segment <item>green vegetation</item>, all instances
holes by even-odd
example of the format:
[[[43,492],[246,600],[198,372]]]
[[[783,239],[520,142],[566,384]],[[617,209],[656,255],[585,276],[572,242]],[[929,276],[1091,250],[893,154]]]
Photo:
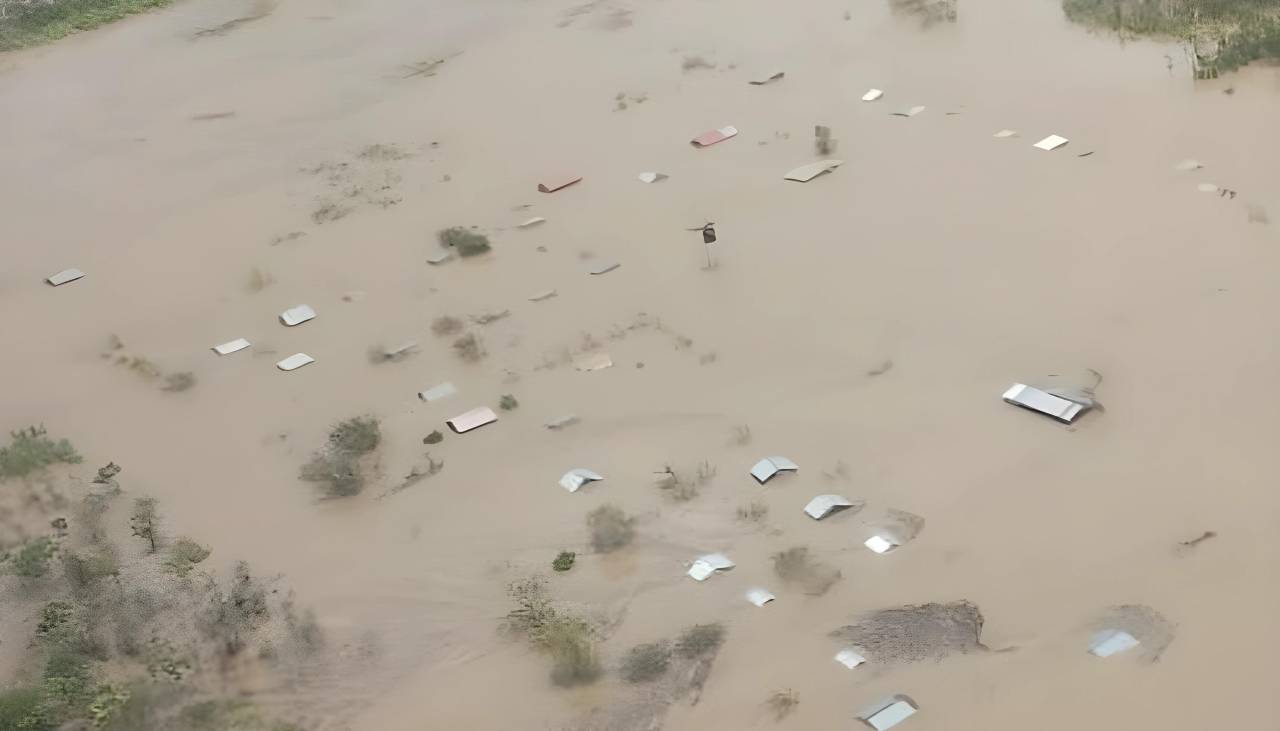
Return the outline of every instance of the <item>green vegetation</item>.
[[[171,547],[164,565],[166,570],[180,577],[186,577],[195,566],[209,557],[212,551],[187,538],[179,538]]]
[[[21,2],[17,0],[0,0],[0,51],[7,51],[50,42],[75,33],[92,29],[137,13],[168,5],[171,0],[57,0],[53,2]]]
[[[15,551],[0,555],[0,566],[9,572],[21,577],[33,579],[45,576],[48,571],[50,559],[56,554],[57,544],[49,537],[40,537],[28,541]]]
[[[595,650],[595,631],[586,620],[558,609],[547,594],[545,579],[536,576],[510,584],[507,592],[517,606],[507,616],[507,627],[512,633],[524,636],[535,646],[547,652],[552,658],[551,680],[554,684],[564,687],[587,684],[599,678],[603,671]]]
[[[361,492],[365,484],[365,477],[360,466],[361,458],[372,452],[379,446],[381,437],[379,421],[373,416],[351,418],[339,423],[330,434],[326,447],[315,453],[312,459],[301,468],[300,476],[304,481],[327,483],[326,494],[331,498],[352,496]]]
[[[1280,58],[1280,7],[1272,0],[1063,0],[1063,9],[1068,19],[1085,25],[1104,28],[1129,36],[1148,36],[1185,39],[1207,43],[1206,51],[1216,45],[1216,56],[1203,59],[1219,71],[1234,70],[1255,60]]]
[[[576,559],[576,552],[561,551],[551,564],[554,571],[559,572],[568,572],[573,566]]]
[[[655,642],[635,646],[625,655],[620,666],[620,673],[623,679],[630,683],[638,683],[651,681],[663,675],[668,669],[672,654],[671,646],[666,642]]]
[[[54,464],[76,464],[81,462],[81,457],[66,439],[55,441],[49,438],[43,426],[33,426],[11,433],[11,442],[9,446],[0,448],[0,480],[15,477],[23,477]]]
[[[455,352],[462,360],[472,363],[477,362],[484,358],[487,354],[482,342],[474,333],[469,333],[458,338],[452,345]]]
[[[683,632],[675,643],[675,653],[679,656],[685,658],[695,658],[704,657],[715,653],[723,643],[726,631],[723,625],[716,623],[714,624],[696,625]]]
[[[632,541],[635,533],[634,528],[635,519],[626,515],[620,508],[612,505],[604,505],[589,513],[586,517],[587,526],[591,534],[591,543],[596,552],[607,553],[624,547]]]
[[[517,400],[513,395],[507,394],[501,396],[499,403],[500,410],[509,411],[518,408],[519,404]]]
[[[489,239],[483,235],[462,227],[452,227],[438,232],[438,240],[443,248],[455,248],[461,257],[469,257],[483,254],[491,249]]]
[[[136,498],[133,512],[130,519],[130,525],[133,535],[142,539],[148,543],[149,551],[153,554],[157,549],[161,540],[161,533],[160,520],[157,508],[157,501],[153,498]]]
[[[61,601],[51,601],[42,608],[36,632],[37,637],[47,637],[62,629],[71,621],[74,615],[74,606],[67,602]]]

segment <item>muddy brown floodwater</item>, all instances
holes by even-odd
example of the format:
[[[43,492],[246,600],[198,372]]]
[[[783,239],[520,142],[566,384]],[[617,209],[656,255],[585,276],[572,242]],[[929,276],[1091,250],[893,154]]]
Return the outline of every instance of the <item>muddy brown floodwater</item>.
[[[535,0],[184,2],[0,62],[0,192],[4,263],[0,276],[2,428],[38,423],[73,441],[91,464],[119,462],[128,489],[159,498],[176,529],[212,546],[223,570],[238,558],[283,576],[339,643],[376,642],[377,661],[262,700],[316,728],[365,730],[566,728],[632,693],[611,669],[630,646],[669,638],[691,624],[724,621],[729,631],[695,704],[683,699],[665,717],[667,729],[771,728],[770,693],[793,688],[801,701],[780,728],[852,728],[855,712],[887,694],[908,693],[922,708],[905,729],[1273,728],[1280,719],[1271,655],[1280,642],[1275,427],[1280,351],[1267,323],[1280,304],[1278,234],[1249,210],[1280,207],[1280,73],[1262,68],[1195,84],[1178,47],[1117,40],[1070,25],[1053,1],[961,0],[955,20],[922,24],[879,1]],[[545,656],[498,633],[510,581],[548,568],[559,550],[577,551],[575,568],[549,577],[555,596],[616,620],[600,651],[609,674],[584,689],[553,688]],[[878,609],[965,599],[982,608],[984,645],[1016,651],[961,654],[913,665],[840,667],[832,632]],[[321,502],[296,473],[335,421],[367,412],[383,420],[377,480],[359,497]],[[1093,621],[1111,606],[1154,607],[1177,632],[1156,663],[1085,653]],[[1010,383],[1089,387],[1091,368],[1105,375],[1096,410],[1069,428],[1000,402]],[[842,577],[819,597],[777,579],[769,556],[798,544]],[[111,334],[166,372],[193,371],[197,386],[170,394],[99,358]],[[864,520],[890,509],[928,519],[916,540],[882,556],[863,549]],[[634,543],[607,555],[593,554],[583,516],[608,502],[637,517]],[[492,253],[429,267],[436,230],[461,225],[488,231]],[[431,320],[511,311],[488,325],[468,324],[489,354],[476,364],[458,359]],[[813,158],[811,128],[829,125],[845,165],[804,185],[781,177]],[[459,437],[443,420],[505,394],[520,401],[495,424]],[[705,459],[716,472],[684,503],[654,486],[665,465],[691,473]],[[801,509],[822,492],[867,501],[867,511],[814,522]],[[688,560],[714,550],[738,566],[701,584],[683,576]],[[796,460],[801,470],[759,487],[746,470],[773,453]],[[426,448],[444,469],[395,494],[376,499],[423,462]],[[368,349],[419,340],[417,355],[373,366]],[[568,363],[595,342],[614,367],[582,373]],[[571,495],[556,482],[574,466],[606,476]],[[741,133],[705,150],[687,140],[727,124]],[[275,316],[305,301],[319,316],[287,329]],[[537,193],[538,182],[572,173],[584,181],[553,194]],[[88,276],[54,290],[41,279],[69,266]],[[460,392],[426,404],[415,393],[447,380]],[[317,363],[283,374],[273,363],[302,350]],[[208,348],[240,336],[254,347],[219,359]],[[710,271],[695,227],[716,222]],[[1172,547],[1208,529],[1219,537],[1181,556]],[[769,508],[762,525],[735,516],[752,501]],[[742,598],[755,585],[778,595],[761,609]],[[1055,132],[1072,140],[1052,153],[1031,144]],[[773,68],[787,75],[763,87],[746,82]],[[572,412],[579,423],[549,431],[543,422]],[[1200,182],[1239,192],[1235,199],[1197,191]],[[622,266],[599,277],[585,272],[605,259]],[[1182,158],[1200,159],[1203,170],[1174,171]],[[642,170],[671,176],[646,186]]]

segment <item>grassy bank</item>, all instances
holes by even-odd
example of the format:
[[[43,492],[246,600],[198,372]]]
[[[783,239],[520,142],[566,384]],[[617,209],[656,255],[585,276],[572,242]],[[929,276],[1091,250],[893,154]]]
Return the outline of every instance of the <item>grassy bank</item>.
[[[53,41],[74,33],[92,29],[134,14],[170,4],[170,0],[0,0],[0,52],[13,50]]]
[[[1068,19],[1083,25],[1112,30],[1127,36],[1140,36],[1208,40],[1222,44],[1215,64],[1218,69],[1224,71],[1232,70],[1256,60],[1280,60],[1280,7],[1275,0],[1063,0],[1063,8]]]

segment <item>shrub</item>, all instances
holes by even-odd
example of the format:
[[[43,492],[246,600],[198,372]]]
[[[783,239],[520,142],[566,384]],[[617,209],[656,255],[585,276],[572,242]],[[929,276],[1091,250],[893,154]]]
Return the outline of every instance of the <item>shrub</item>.
[[[454,341],[452,346],[456,354],[463,360],[467,362],[477,362],[487,355],[482,343],[478,337],[473,333],[468,333]]]
[[[193,372],[185,372],[171,373],[165,377],[165,384],[161,389],[170,392],[183,392],[195,386],[197,381]]]
[[[631,683],[637,683],[651,681],[663,675],[668,669],[672,652],[670,645],[666,642],[656,642],[634,646],[623,659],[620,668],[620,673],[624,680]]]
[[[620,509],[612,505],[604,505],[589,513],[586,517],[587,526],[591,534],[591,543],[596,552],[607,553],[625,547],[634,539],[634,518],[629,517]]]
[[[40,637],[47,637],[57,632],[70,623],[74,615],[74,607],[69,603],[61,601],[51,601],[42,608],[36,631],[36,635]]]
[[[236,655],[247,645],[250,634],[269,617],[265,587],[251,576],[249,565],[241,561],[235,567],[233,580],[229,591],[224,593],[212,579],[208,588],[208,603],[201,617],[199,627],[206,637],[218,644],[220,653],[228,657]]]
[[[509,411],[518,408],[519,404],[516,398],[513,395],[508,394],[501,396],[499,403],[500,410]]]
[[[460,256],[465,257],[475,256],[489,251],[491,247],[488,237],[462,227],[451,227],[438,232],[438,239],[442,247],[449,248],[456,248]]]
[[[0,479],[15,477],[23,477],[54,464],[76,464],[81,462],[81,457],[66,439],[55,441],[47,437],[47,433],[43,426],[34,426],[11,433],[11,443],[6,447],[0,447]]]
[[[49,560],[55,555],[57,548],[56,543],[49,537],[40,537],[26,542],[15,552],[0,557],[0,563],[6,564],[8,569],[17,576],[28,578],[41,578],[47,573]]]
[[[38,687],[21,687],[0,692],[0,728],[4,731],[25,731],[29,728],[33,731],[41,731],[51,727],[51,724],[40,723],[42,693]]]
[[[780,721],[796,708],[800,701],[798,692],[792,689],[777,690],[767,699],[766,704],[773,712],[776,720]]]
[[[301,468],[300,477],[304,481],[328,483],[327,491],[328,497],[342,497],[355,495],[362,491],[365,479],[360,469],[359,460],[376,449],[380,443],[380,423],[375,417],[355,417],[339,423],[330,434],[327,445],[315,454],[310,461]]]
[[[696,625],[688,629],[680,635],[675,644],[675,652],[678,656],[689,659],[703,657],[715,653],[723,643],[726,632],[724,626],[718,623],[712,624]]]
[[[95,585],[98,580],[118,574],[119,567],[113,552],[106,547],[101,550],[64,553],[62,557],[64,576],[74,592],[82,594]]]
[[[558,686],[567,687],[591,683],[600,677],[602,669],[596,653],[590,627],[584,620],[560,617],[547,628],[541,645],[551,654],[553,662],[551,673],[551,681]]]
[[[746,506],[741,506],[737,508],[737,518],[747,522],[762,523],[767,517],[769,509],[766,504],[758,502],[753,502]]]
[[[423,439],[423,443],[430,445],[437,444],[443,441],[443,434],[438,430],[434,430]]]
[[[158,548],[161,538],[160,520],[157,508],[157,502],[155,498],[146,497],[136,499],[130,521],[131,530],[133,535],[141,538],[147,542],[150,552],[154,553]]]
[[[463,329],[464,324],[461,319],[446,315],[435,318],[432,322],[431,327],[433,334],[440,336],[445,336],[457,334]]]
[[[576,552],[561,551],[551,564],[554,571],[561,572],[568,572],[573,566],[576,559]]]
[[[88,707],[88,718],[95,728],[100,728],[106,725],[116,716],[129,700],[131,694],[129,690],[110,684],[102,684],[95,689]]]
[[[780,578],[787,582],[800,584],[807,595],[822,595],[842,576],[839,570],[818,562],[811,560],[806,547],[794,547],[772,555],[775,571]]]
[[[181,577],[187,576],[193,568],[211,555],[211,551],[188,538],[179,538],[170,549],[169,555],[165,561],[165,569]]]

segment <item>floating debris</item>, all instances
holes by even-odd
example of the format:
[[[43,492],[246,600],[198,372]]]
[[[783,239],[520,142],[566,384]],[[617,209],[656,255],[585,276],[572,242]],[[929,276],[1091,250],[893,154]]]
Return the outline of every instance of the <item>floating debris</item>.
[[[834,660],[849,669],[853,669],[867,661],[864,657],[853,649],[845,649],[840,651],[834,656]]]
[[[865,541],[864,545],[877,554],[883,554],[891,551],[900,546],[892,539],[879,535],[875,535]]]
[[[1104,658],[1121,653],[1138,646],[1141,642],[1126,631],[1110,629],[1096,633],[1090,640],[1088,652],[1095,656]]]
[[[457,388],[450,382],[445,382],[438,385],[418,393],[418,397],[425,402],[433,402],[447,397],[457,393]]]
[[[602,275],[610,272],[620,267],[620,263],[615,261],[608,261],[597,264],[588,270],[589,274],[594,275]]]
[[[1008,403],[1044,414],[1064,423],[1070,424],[1080,415],[1092,407],[1093,401],[1085,403],[1049,393],[1024,384],[1015,384],[1003,394],[1003,399]]]
[[[498,416],[488,407],[480,407],[466,412],[446,421],[450,429],[456,433],[465,433],[496,421]]]
[[[559,484],[571,493],[575,492],[584,485],[591,482],[605,480],[603,476],[590,470],[582,468],[575,468],[565,473],[560,479]]]
[[[1068,143],[1069,139],[1053,134],[1041,140],[1033,145],[1035,148],[1047,151],[1051,151]]]
[[[881,666],[942,660],[954,654],[978,653],[987,651],[981,640],[984,618],[975,603],[962,601],[908,605],[877,610],[861,615],[854,624],[844,626],[831,633],[843,641],[846,647],[854,648],[871,662]]]
[[[546,219],[542,217],[534,217],[517,224],[517,228],[523,229],[532,227],[540,224],[545,223]]]
[[[557,296],[558,294],[555,289],[550,289],[541,291],[530,296],[528,299],[533,302],[540,302]]]
[[[764,85],[781,79],[785,77],[785,72],[781,71],[773,71],[748,81],[749,84],[754,85]]]
[[[251,343],[246,339],[241,338],[212,347],[212,348],[219,356],[228,355],[250,347]]]
[[[831,514],[854,507],[855,503],[842,495],[827,494],[814,497],[804,508],[804,512],[815,520],[821,520]]]
[[[814,178],[834,170],[838,167],[843,164],[843,160],[825,160],[801,166],[790,171],[784,175],[784,179],[799,182],[808,182]]]
[[[579,371],[586,372],[600,370],[613,367],[613,362],[608,353],[600,352],[582,355],[574,361],[574,366]]]
[[[924,111],[927,107],[920,105],[922,106],[914,106],[905,111],[899,112],[892,112],[891,116],[911,117],[915,116]]]
[[[868,102],[879,100],[883,96],[884,92],[879,89],[871,88],[861,97],[861,101]]]
[[[1182,161],[1181,161],[1175,165],[1175,170],[1185,172],[1199,169],[1205,166],[1197,160],[1193,159],[1187,159]]]
[[[668,178],[669,176],[663,173],[657,172],[642,172],[637,176],[640,181],[649,184],[662,181]]]
[[[1197,185],[1197,191],[1205,193],[1217,193],[1221,189],[1216,184],[1208,183],[1201,183]]]
[[[546,182],[538,183],[538,192],[547,193],[555,192],[575,184],[582,180],[581,176],[575,177],[567,177],[552,179]]]
[[[309,306],[304,304],[296,306],[285,311],[279,316],[280,321],[286,326],[292,327],[306,322],[316,317],[315,311]]]
[[[746,593],[746,597],[749,602],[758,607],[762,607],[775,600],[776,596],[764,588],[751,588]]]
[[[49,284],[55,287],[72,282],[84,277],[85,273],[78,269],[70,268],[72,269],[66,269],[47,277],[45,281]]]
[[[705,580],[717,571],[729,571],[736,565],[723,554],[714,553],[700,556],[693,563],[687,573],[690,577],[700,582]]]
[[[895,695],[877,703],[860,713],[858,718],[876,731],[885,731],[897,725],[917,712],[918,708],[914,701],[904,695]]]
[[[721,128],[704,133],[692,139],[691,143],[694,147],[703,148],[713,145],[735,136],[738,134],[738,130],[732,126],[726,126]]]
[[[280,361],[276,364],[279,369],[283,371],[291,371],[302,367],[314,362],[314,358],[304,353],[297,353],[286,358]]]
[[[760,484],[764,484],[781,471],[798,471],[798,465],[785,457],[779,456],[774,456],[761,459],[751,468],[750,473]]]
[[[441,250],[427,257],[427,263],[433,265],[440,265],[452,259],[454,255],[452,250]]]
[[[1018,133],[1014,130],[1006,129],[1002,129],[994,134],[992,137],[1001,139],[1015,137]]]
[[[384,348],[379,355],[386,361],[395,361],[404,359],[413,353],[418,347],[418,341],[410,340],[392,348]]]
[[[579,419],[576,415],[570,414],[553,419],[545,422],[544,426],[551,430],[559,430],[573,424],[577,423]]]

